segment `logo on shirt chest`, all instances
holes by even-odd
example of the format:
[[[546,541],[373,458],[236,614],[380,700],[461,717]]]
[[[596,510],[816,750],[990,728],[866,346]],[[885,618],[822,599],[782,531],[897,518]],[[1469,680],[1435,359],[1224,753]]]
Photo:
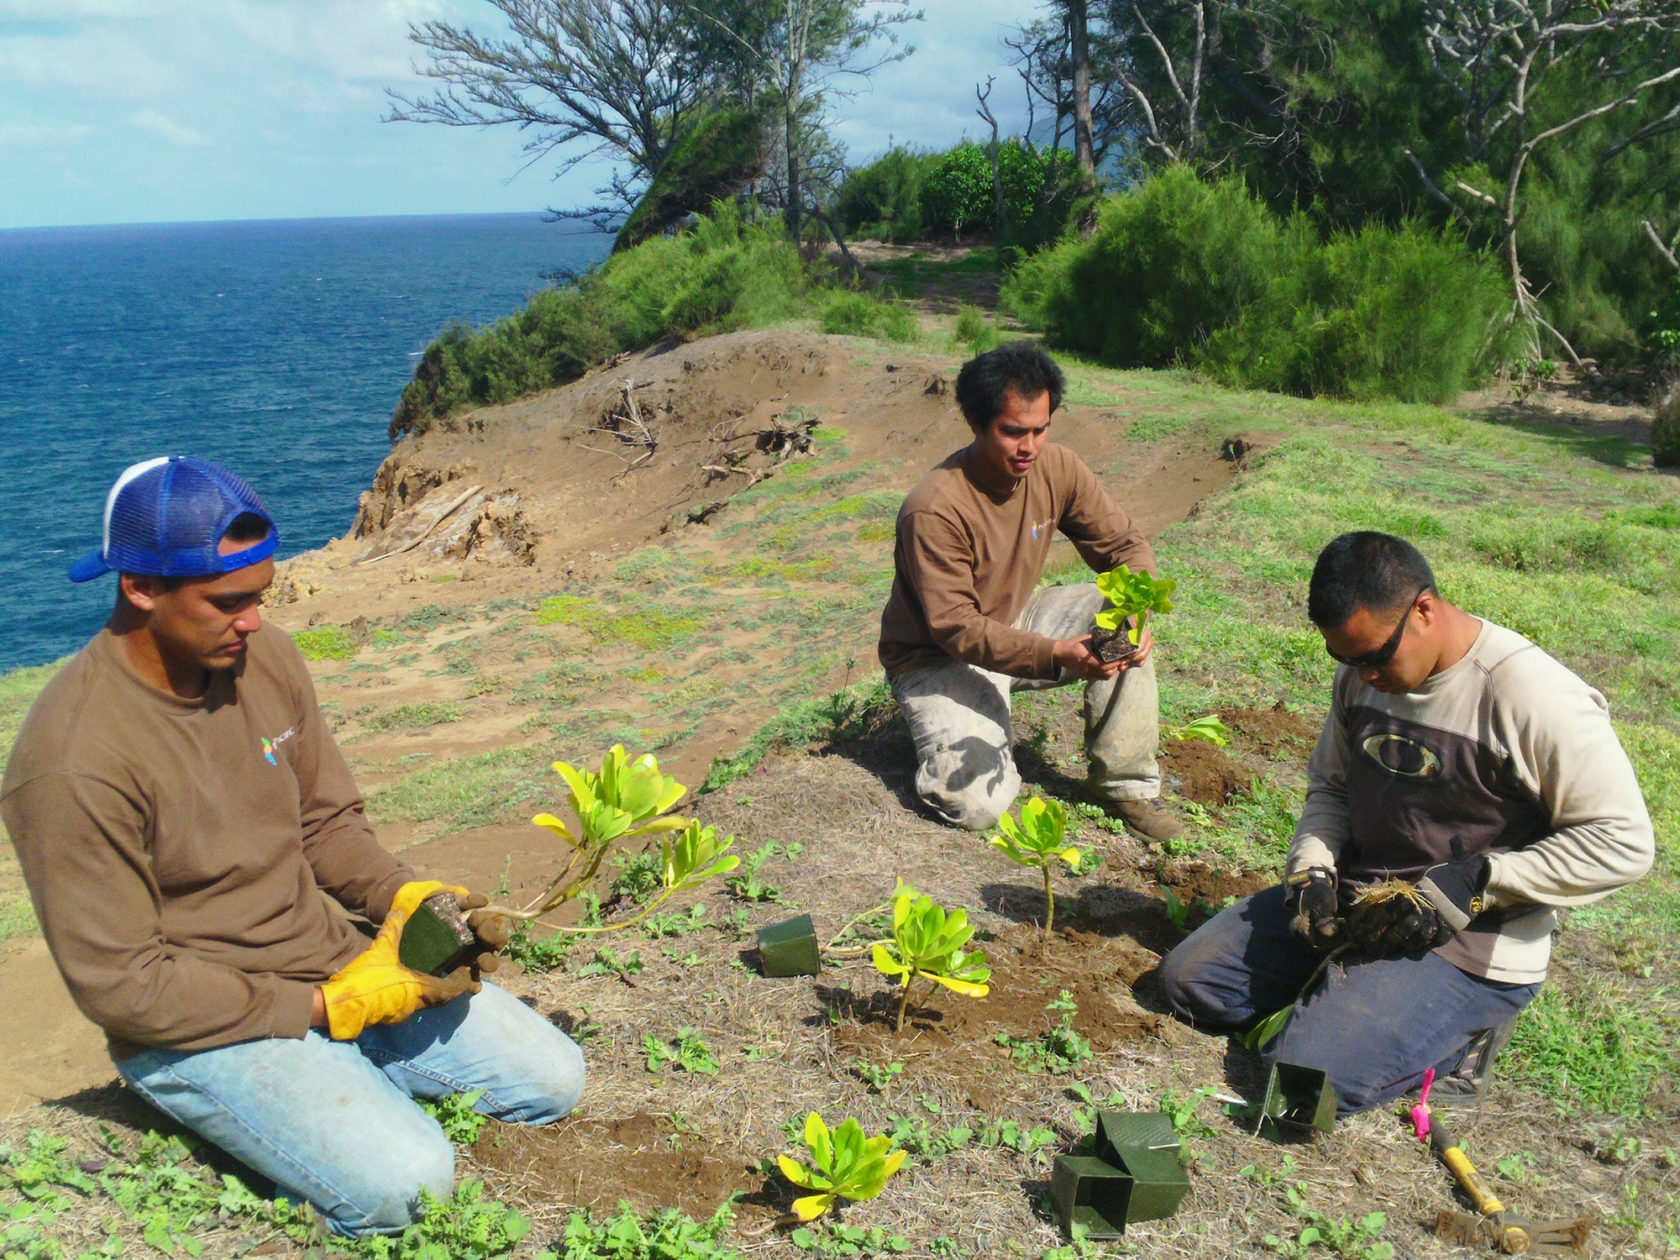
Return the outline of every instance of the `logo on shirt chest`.
[[[1032,538],[1037,539],[1043,534],[1048,535],[1053,529],[1055,525],[1055,517],[1047,518],[1042,522],[1033,522],[1030,527],[1030,534]]]
[[[260,737],[264,759],[271,765],[278,765],[276,750],[280,745],[295,735],[295,728],[289,728],[271,740],[266,737]]]
[[[1384,733],[1369,736],[1362,741],[1361,748],[1368,758],[1387,773],[1403,777],[1422,779],[1439,776],[1442,772],[1442,763],[1437,753],[1423,744],[1398,734]]]

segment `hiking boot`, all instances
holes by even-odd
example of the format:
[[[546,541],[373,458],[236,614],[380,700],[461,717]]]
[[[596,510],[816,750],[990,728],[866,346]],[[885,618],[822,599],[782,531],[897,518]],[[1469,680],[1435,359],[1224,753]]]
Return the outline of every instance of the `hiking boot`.
[[[1511,1039],[1518,1017],[1513,1017],[1494,1028],[1483,1030],[1471,1039],[1462,1062],[1449,1074],[1436,1080],[1431,1088],[1429,1103],[1447,1108],[1476,1109],[1485,1101],[1492,1083],[1494,1060]]]
[[[1117,802],[1102,803],[1105,811],[1121,820],[1128,829],[1147,841],[1162,842],[1179,838],[1185,831],[1184,825],[1163,809],[1155,798]]]

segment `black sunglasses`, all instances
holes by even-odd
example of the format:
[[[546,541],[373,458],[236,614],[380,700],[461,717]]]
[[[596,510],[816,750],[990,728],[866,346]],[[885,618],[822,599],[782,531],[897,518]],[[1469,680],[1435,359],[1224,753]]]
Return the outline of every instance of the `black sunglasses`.
[[[1355,669],[1380,669],[1388,665],[1397,652],[1406,625],[1419,597],[1431,588],[1426,585],[1418,590],[1389,638],[1379,648],[1353,657],[1345,657],[1337,653],[1326,644],[1326,652],[1334,660]]]

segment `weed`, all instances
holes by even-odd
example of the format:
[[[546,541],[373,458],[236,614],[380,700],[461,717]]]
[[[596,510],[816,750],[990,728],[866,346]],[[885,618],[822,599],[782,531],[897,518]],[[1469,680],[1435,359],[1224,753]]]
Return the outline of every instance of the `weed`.
[[[1395,1254],[1395,1246],[1379,1237],[1387,1225],[1386,1213],[1374,1211],[1355,1221],[1333,1219],[1306,1205],[1298,1190],[1290,1185],[1285,1192],[1290,1207],[1297,1216],[1307,1222],[1293,1239],[1270,1234],[1264,1236],[1263,1241],[1281,1256],[1296,1260],[1318,1249],[1347,1260],[1392,1260]]]
[[[579,938],[571,934],[556,931],[539,938],[531,936],[529,923],[518,923],[510,934],[508,942],[501,953],[527,971],[538,972],[550,970],[564,962],[571,947]]]
[[[877,1226],[864,1227],[843,1225],[826,1217],[823,1224],[815,1229],[800,1227],[790,1232],[789,1239],[797,1247],[814,1255],[826,1257],[864,1257],[907,1252],[910,1248],[910,1239]]]
[[[778,844],[771,842],[761,847],[745,859],[741,868],[742,874],[726,878],[725,885],[737,899],[752,902],[775,901],[780,899],[780,886],[766,883],[759,878],[759,871],[767,861],[782,851]]]
[[[467,1092],[449,1094],[435,1100],[418,1099],[419,1105],[436,1119],[450,1142],[461,1145],[472,1145],[488,1118],[474,1109],[484,1092],[481,1088]]]
[[[657,939],[667,937],[679,937],[709,924],[707,908],[704,903],[697,902],[690,906],[688,912],[672,911],[647,916],[642,922],[642,929],[650,937]]]
[[[1057,1143],[1059,1139],[1054,1130],[1042,1125],[1027,1127],[1014,1120],[992,1120],[984,1123],[976,1134],[974,1140],[980,1146],[1005,1148],[1029,1156]]]
[[[1073,1029],[1072,1022],[1078,1008],[1069,991],[1064,989],[1058,998],[1047,1004],[1046,1012],[1061,1015],[1060,1021],[1041,1036],[1034,1038],[1019,1038],[1006,1033],[997,1033],[995,1040],[1010,1050],[1012,1059],[1023,1071],[1062,1074],[1075,1070],[1092,1057],[1092,1050],[1088,1040]]]
[[[700,1223],[673,1209],[645,1216],[626,1209],[598,1220],[587,1208],[574,1211],[566,1221],[562,1252],[542,1251],[535,1260],[627,1260],[732,1260],[740,1254],[737,1249],[720,1241],[734,1221],[730,1205],[725,1203],[707,1220]]]
[[[623,981],[645,969],[638,953],[631,953],[627,958],[621,958],[610,949],[603,947],[596,951],[592,960],[575,966],[571,969],[573,974],[581,978],[607,974],[615,975]]]
[[[351,659],[357,654],[357,644],[339,627],[331,624],[293,633],[292,640],[306,660],[315,662],[326,661],[342,661]]]
[[[622,612],[608,611],[595,601],[581,597],[561,595],[542,599],[535,612],[536,623],[543,626],[557,624],[577,627],[595,644],[624,644],[643,651],[668,648],[697,632],[703,624],[699,618],[673,615],[645,608]]]
[[[656,1074],[664,1063],[671,1062],[680,1070],[696,1074],[716,1075],[720,1069],[720,1064],[696,1028],[681,1027],[674,1040],[665,1041],[651,1035],[644,1035],[642,1044],[646,1057],[646,1070]]]
[[[1274,1170],[1262,1169],[1252,1164],[1240,1169],[1240,1175],[1254,1179],[1262,1187],[1269,1187],[1293,1179],[1297,1174],[1298,1170],[1292,1153],[1286,1152],[1280,1165]]]
[[[459,706],[445,703],[428,702],[424,703],[399,705],[392,709],[368,714],[362,719],[365,730],[377,732],[404,729],[420,729],[459,721],[465,714]]]
[[[928,1121],[895,1116],[891,1122],[890,1135],[894,1145],[924,1160],[930,1161],[939,1159],[968,1144],[975,1137],[975,1130],[967,1126],[954,1126],[937,1133],[933,1131]]]
[[[903,1072],[905,1065],[901,1062],[896,1061],[880,1064],[861,1058],[853,1062],[850,1068],[851,1072],[871,1087],[873,1092],[883,1092],[886,1086],[894,1082]]]

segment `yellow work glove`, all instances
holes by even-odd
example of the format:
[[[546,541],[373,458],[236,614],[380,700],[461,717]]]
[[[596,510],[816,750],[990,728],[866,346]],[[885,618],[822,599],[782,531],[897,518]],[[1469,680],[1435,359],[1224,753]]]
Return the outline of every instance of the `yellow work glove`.
[[[421,974],[399,964],[398,953],[402,931],[410,915],[423,900],[440,890],[464,897],[467,891],[432,881],[413,881],[401,886],[373,944],[321,986],[331,1037],[346,1041],[359,1035],[368,1024],[403,1022],[423,1007],[442,1004],[481,987],[466,967],[441,978]]]

